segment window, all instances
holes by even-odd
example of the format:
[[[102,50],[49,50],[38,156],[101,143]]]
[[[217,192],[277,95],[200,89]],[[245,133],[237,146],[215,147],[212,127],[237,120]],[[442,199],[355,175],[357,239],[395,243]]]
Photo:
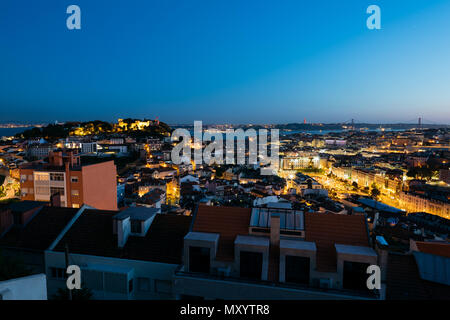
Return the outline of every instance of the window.
[[[49,188],[47,187],[36,187],[36,194],[41,195],[48,195],[49,193]]]
[[[74,208],[78,208],[81,206],[78,204],[74,204],[76,203],[72,204],[72,207]]]
[[[27,195],[28,191],[28,189],[26,188],[22,188],[21,191],[22,195],[25,195],[23,196]]]
[[[141,222],[136,220],[131,220],[131,232],[134,233],[141,233],[142,231],[141,226]]]
[[[255,279],[261,279],[262,275],[262,266],[263,258],[262,253],[246,251],[240,251],[240,276],[244,278]]]
[[[53,181],[64,181],[64,173],[50,173],[50,180]]]
[[[28,179],[29,181],[33,181],[33,175],[28,175]]]
[[[155,280],[155,292],[160,293],[165,293],[170,294],[172,290],[171,289],[172,286],[171,281],[161,280]]]
[[[64,196],[65,192],[64,194],[64,188],[58,187],[50,187],[50,194],[53,195],[58,193],[61,195],[59,196]]]
[[[150,290],[150,279],[148,278],[144,278],[140,277],[142,278],[138,278],[138,290],[142,292],[149,292]]]
[[[78,177],[74,176],[71,177],[71,182],[73,183],[77,183],[78,181]]]
[[[50,268],[51,276],[52,278],[57,279],[65,279],[66,275],[65,270],[64,268],[58,268],[52,267]]]
[[[86,269],[82,268],[81,271],[82,277],[82,281],[89,285],[89,289],[96,290],[102,290],[104,289],[103,284],[103,272],[99,271]]]
[[[49,181],[49,175],[44,173],[40,173],[42,174],[35,173],[35,181]]]
[[[73,188],[71,192],[72,196],[79,196],[79,191],[74,189]]]
[[[344,261],[343,281],[343,285],[344,289],[359,290],[368,290],[366,283],[368,276],[366,272],[367,268],[370,265],[367,263],[363,263]]]
[[[20,178],[21,182],[23,182],[27,180],[27,175],[21,175],[21,180]]]
[[[127,294],[129,289],[128,277],[127,274],[123,274],[108,272],[104,272],[104,290],[106,291],[118,293]]]
[[[285,278],[286,282],[289,282],[303,284],[309,284],[310,272],[310,258],[306,257],[294,256],[286,256],[286,263]]]
[[[210,248],[204,247],[198,247],[190,246],[189,249],[189,270],[190,272],[194,272],[209,273],[210,271]]]

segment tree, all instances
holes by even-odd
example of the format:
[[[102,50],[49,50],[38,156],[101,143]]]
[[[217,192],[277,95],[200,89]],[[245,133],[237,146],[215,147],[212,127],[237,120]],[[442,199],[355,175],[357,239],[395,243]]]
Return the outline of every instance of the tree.
[[[374,187],[375,188],[372,188],[371,192],[371,196],[376,202],[379,196],[380,196],[380,192],[378,188]]]
[[[6,197],[7,194],[6,193],[4,186],[0,186],[0,198]]]

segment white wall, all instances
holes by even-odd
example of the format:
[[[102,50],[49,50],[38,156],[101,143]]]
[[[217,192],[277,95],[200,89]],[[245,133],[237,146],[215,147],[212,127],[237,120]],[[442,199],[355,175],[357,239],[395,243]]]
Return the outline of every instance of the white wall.
[[[130,294],[114,293],[107,290],[97,291],[93,290],[93,300],[112,299],[119,299],[123,300],[132,299],[173,299],[172,288],[167,292],[161,292],[156,288],[155,281],[163,281],[172,282],[172,276],[178,265],[155,262],[105,257],[77,254],[70,254],[68,263],[77,265],[82,269],[88,266],[92,267],[95,266],[109,268],[113,268],[132,269],[131,273],[134,280],[134,291]],[[63,252],[45,251],[45,260],[48,276],[48,293],[49,297],[56,293],[58,288],[65,288],[65,280],[60,280],[51,278],[50,269],[52,267],[65,268],[65,257]],[[150,279],[150,290],[145,292],[139,290],[137,279],[139,277]],[[82,286],[85,281],[82,270],[81,278]],[[89,283],[86,283],[86,287],[89,287]]]
[[[42,273],[43,274],[38,274],[4,281],[0,282],[0,295],[3,300],[47,300],[47,296],[46,275]]]

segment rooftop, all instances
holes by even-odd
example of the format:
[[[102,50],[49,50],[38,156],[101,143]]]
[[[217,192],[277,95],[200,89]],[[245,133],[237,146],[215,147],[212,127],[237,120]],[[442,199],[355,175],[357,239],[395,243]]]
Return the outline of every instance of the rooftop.
[[[425,253],[436,255],[444,257],[450,258],[450,243],[430,242],[421,242],[417,241],[416,244],[419,251]]]
[[[12,227],[0,240],[0,246],[18,248],[40,250],[46,250],[52,243],[77,212],[79,209],[55,207],[49,207],[45,206],[23,227]]]
[[[317,270],[325,272],[336,272],[336,268],[337,260],[335,244],[369,247],[369,242],[365,219],[363,215],[344,215],[320,213],[311,213],[307,212],[305,215],[305,240],[311,242],[315,242],[317,250],[316,262]]]
[[[26,200],[22,200],[24,201],[13,202],[7,206],[10,210],[14,212],[26,212],[35,208],[43,206],[47,204],[46,202],[36,201]]]
[[[139,207],[128,207],[128,208],[122,211],[115,215],[114,214],[114,219],[122,220],[127,218],[129,217],[134,220],[144,221],[149,219],[159,211],[160,210],[155,208]]]
[[[251,208],[206,206],[202,204],[200,204],[194,218],[194,223],[192,231],[197,232],[216,233],[220,234],[218,249],[216,256],[217,260],[234,261],[234,241],[237,235],[248,235],[249,231],[248,229],[250,220]]]
[[[68,243],[70,253],[111,257],[135,260],[153,261],[165,263],[179,264],[181,262],[183,243],[183,238],[188,232],[191,221],[191,217],[185,216],[157,214],[154,219],[145,237],[134,236],[130,235],[124,247],[120,249],[117,245],[117,235],[113,234],[113,217],[118,212],[114,211],[90,210],[85,210],[55,248],[55,251],[64,251],[65,243]]]

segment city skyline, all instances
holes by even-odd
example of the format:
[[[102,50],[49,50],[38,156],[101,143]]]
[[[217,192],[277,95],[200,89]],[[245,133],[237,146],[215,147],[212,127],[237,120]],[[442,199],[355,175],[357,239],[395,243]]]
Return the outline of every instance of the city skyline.
[[[450,27],[449,4],[444,1],[398,1],[394,4],[383,1],[376,1],[381,9],[381,30],[370,30],[366,28],[367,8],[372,2],[350,1],[343,4],[324,0],[312,5],[289,0],[282,3],[232,1],[227,3],[195,1],[160,4],[135,1],[126,5],[120,1],[111,1],[108,5],[81,0],[76,3],[81,8],[82,30],[67,30],[66,25],[68,3],[56,4],[50,1],[27,5],[26,11],[19,4],[8,1],[0,4],[0,24],[5,49],[0,52],[4,71],[0,76],[0,103],[3,107],[1,122],[20,122],[32,120],[38,122],[104,120],[110,121],[119,118],[159,118],[170,124],[192,123],[196,119],[208,123],[283,123],[302,122],[305,117],[309,123],[338,123],[353,119],[361,123],[408,123],[420,116],[432,123],[450,123],[450,97],[446,85],[450,80],[450,64],[446,58],[450,52],[450,41],[444,32]]]

